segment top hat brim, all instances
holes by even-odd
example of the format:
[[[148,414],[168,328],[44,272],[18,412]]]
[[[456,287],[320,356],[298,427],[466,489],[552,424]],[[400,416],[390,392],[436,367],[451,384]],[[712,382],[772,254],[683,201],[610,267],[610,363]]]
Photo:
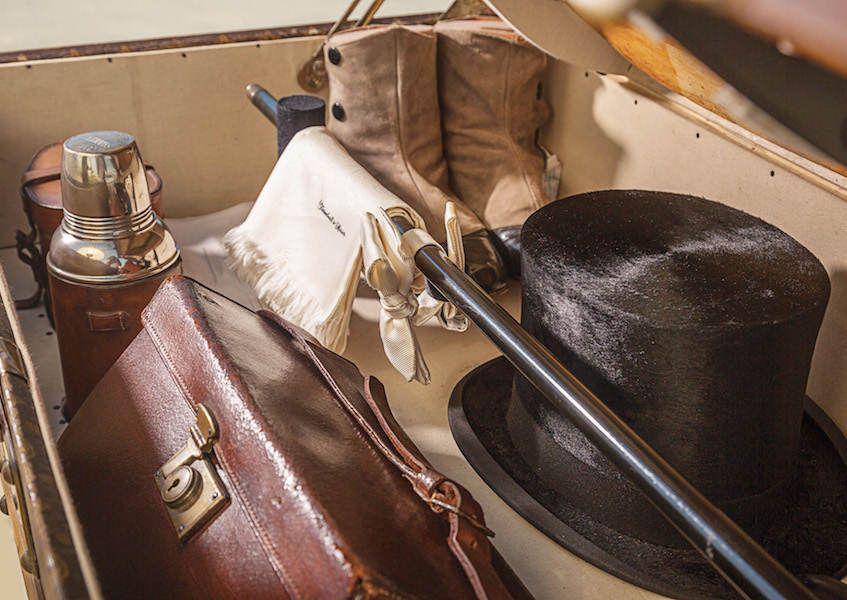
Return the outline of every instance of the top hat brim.
[[[518,513],[551,539],[583,559],[626,581],[660,594],[686,600],[738,597],[733,590],[695,549],[660,546],[633,538],[616,531],[570,505],[567,489],[552,489],[536,476],[517,451],[509,436],[506,415],[512,393],[515,370],[503,356],[477,367],[463,378],[452,391],[449,407],[449,420],[452,433],[463,455],[491,488]],[[787,504],[785,514],[756,539],[766,550],[796,575],[815,574],[842,576],[847,562],[847,438],[815,403],[807,398],[803,423],[798,483],[792,499]],[[575,477],[574,485],[581,485]]]

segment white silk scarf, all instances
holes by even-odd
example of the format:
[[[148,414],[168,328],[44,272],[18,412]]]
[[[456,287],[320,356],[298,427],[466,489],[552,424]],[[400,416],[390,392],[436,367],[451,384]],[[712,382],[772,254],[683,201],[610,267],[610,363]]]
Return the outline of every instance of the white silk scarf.
[[[417,228],[423,228],[423,219],[403,201],[389,192],[352,158],[324,127],[311,127],[296,134],[278,160],[246,220],[223,237],[232,270],[254,289],[261,302],[285,319],[306,330],[328,349],[341,354],[346,346],[352,304],[363,265],[363,243],[368,257],[365,274],[369,284],[379,292],[381,305],[380,330],[388,359],[408,379],[428,383],[430,377],[411,326],[436,315],[444,327],[461,331],[464,317],[455,313],[455,309],[424,295],[418,300],[423,281],[391,221],[392,216],[403,216]]]

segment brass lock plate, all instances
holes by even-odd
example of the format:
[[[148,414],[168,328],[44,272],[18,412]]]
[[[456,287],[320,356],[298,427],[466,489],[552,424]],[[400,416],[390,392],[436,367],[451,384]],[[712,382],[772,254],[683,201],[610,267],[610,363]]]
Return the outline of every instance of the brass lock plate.
[[[190,466],[177,470],[176,474],[166,478],[160,469],[155,475],[155,479],[180,542],[185,542],[198,530],[221,510],[228,501],[228,495],[210,460],[205,458],[192,462]],[[189,493],[185,494],[187,502],[180,504],[178,500],[184,485]],[[164,500],[170,492],[176,502]],[[184,479],[186,475],[195,479],[195,481],[186,483]]]
[[[185,445],[164,464],[154,475],[155,482],[180,542],[184,543],[225,506],[229,498],[226,490],[210,458],[218,435],[217,424],[211,411],[202,404],[198,404],[196,410],[196,423],[191,427]]]

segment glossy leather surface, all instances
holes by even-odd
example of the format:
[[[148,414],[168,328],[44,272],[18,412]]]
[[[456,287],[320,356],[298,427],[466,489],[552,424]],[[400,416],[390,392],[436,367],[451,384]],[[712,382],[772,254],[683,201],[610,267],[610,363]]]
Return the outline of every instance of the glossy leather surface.
[[[143,331],[132,343],[125,357],[110,370],[68,426],[59,441],[60,455],[105,598],[288,598],[255,535],[250,531],[248,517],[237,501],[226,507],[208,527],[184,546],[180,546],[152,476],[185,442],[195,414],[176,383],[162,368],[161,358],[149,335]],[[223,484],[231,491],[233,483],[222,473]]]
[[[429,468],[390,416],[381,383],[364,379],[353,364],[284,330],[278,325],[182,277],[168,279],[144,313],[145,328],[89,398],[60,441],[60,449],[93,553],[107,590],[134,589],[126,580],[146,588],[175,590],[171,597],[308,598],[479,598],[468,573],[475,573],[491,599],[509,597],[489,563],[500,560],[477,528],[436,513],[419,495],[444,480]],[[215,415],[221,433],[213,452],[232,503],[201,532],[180,548],[153,481],[153,473],[184,442],[191,422],[191,406],[202,401]],[[504,579],[518,598],[526,594],[506,567]],[[482,519],[478,505],[468,498],[462,509]],[[463,565],[449,545],[463,549],[468,564]]]

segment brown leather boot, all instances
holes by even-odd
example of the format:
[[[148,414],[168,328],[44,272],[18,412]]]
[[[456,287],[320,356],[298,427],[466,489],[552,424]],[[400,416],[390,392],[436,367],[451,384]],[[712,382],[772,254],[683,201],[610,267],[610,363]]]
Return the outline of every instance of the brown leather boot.
[[[500,19],[482,17],[439,22],[435,27],[438,38],[438,83],[444,150],[449,169],[449,185],[495,235],[502,250],[508,250],[510,264],[519,253],[519,237],[516,232],[528,216],[549,201],[543,190],[544,155],[537,143],[537,129],[549,118],[549,109],[541,94],[541,80],[547,63],[545,54],[531,45]]]
[[[330,131],[356,160],[390,191],[408,203],[422,216],[431,235],[438,241],[445,241],[444,212],[446,201],[456,202],[460,224],[465,237],[465,250],[468,272],[484,287],[491,289],[498,287],[506,277],[503,263],[475,213],[449,193],[446,164],[442,148],[436,69],[436,36],[430,26],[377,25],[342,31],[332,36],[325,45],[325,60],[328,74],[330,111],[327,125]]]

